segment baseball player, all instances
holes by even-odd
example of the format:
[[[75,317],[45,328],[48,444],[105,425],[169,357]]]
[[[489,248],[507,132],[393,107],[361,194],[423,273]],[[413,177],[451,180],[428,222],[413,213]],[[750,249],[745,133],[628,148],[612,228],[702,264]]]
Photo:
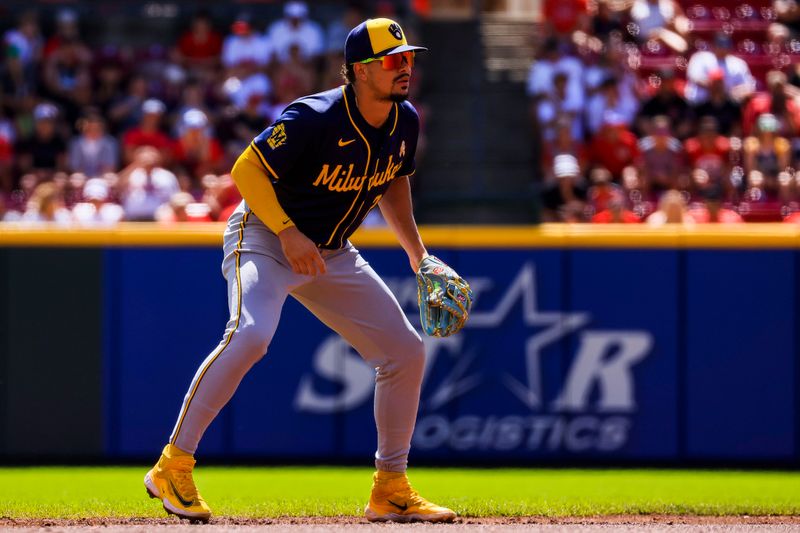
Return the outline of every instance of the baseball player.
[[[150,496],[161,500],[166,511],[191,520],[208,521],[211,512],[193,482],[194,454],[207,427],[232,396],[244,375],[267,351],[287,295],[291,295],[350,343],[376,371],[374,410],[378,437],[372,492],[364,513],[369,521],[453,521],[455,512],[422,499],[410,486],[405,471],[418,406],[425,356],[421,338],[410,324],[392,293],[348,240],[372,208],[378,206],[403,247],[413,270],[456,274],[426,251],[413,218],[409,179],[414,172],[419,120],[414,107],[406,101],[416,53],[427,49],[409,45],[400,26],[390,19],[368,19],[350,31],[345,44],[345,86],[297,99],[247,147],[235,164],[231,175],[245,199],[229,219],[225,233],[223,271],[228,284],[229,322],[220,344],[200,365],[185,397],[174,430],[156,465],[146,474],[144,482]],[[428,282],[432,295],[442,285]],[[464,296],[454,306],[463,308]]]

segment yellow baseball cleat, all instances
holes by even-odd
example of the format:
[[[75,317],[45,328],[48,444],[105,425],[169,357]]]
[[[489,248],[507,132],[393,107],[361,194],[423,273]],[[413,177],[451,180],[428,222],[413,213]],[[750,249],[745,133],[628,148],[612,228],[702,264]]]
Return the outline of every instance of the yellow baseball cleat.
[[[365,515],[368,520],[374,522],[384,522],[388,521],[401,522],[451,522],[456,518],[456,513],[450,509],[433,504],[420,496],[410,485],[405,473],[386,472],[378,471],[373,475],[373,486],[369,502],[365,509]]]
[[[197,490],[191,473],[196,462],[192,455],[186,453],[174,446],[168,444],[164,449],[158,463],[144,476],[144,483],[147,491],[151,498],[161,499],[164,508],[167,512],[193,521],[208,522],[211,515],[211,510]]]

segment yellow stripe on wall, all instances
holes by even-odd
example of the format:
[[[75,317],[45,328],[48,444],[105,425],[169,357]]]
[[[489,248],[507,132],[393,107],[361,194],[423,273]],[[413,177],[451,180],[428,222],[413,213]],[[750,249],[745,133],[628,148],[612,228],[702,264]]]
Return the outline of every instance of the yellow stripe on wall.
[[[588,225],[545,224],[537,226],[424,226],[419,228],[425,243],[430,248],[452,247],[457,248],[749,248],[800,248],[800,225],[779,224],[748,224],[724,226],[701,225],[693,229],[673,228],[653,228],[635,225]],[[190,223],[163,225],[155,223],[123,223],[111,228],[66,228],[55,226],[0,223],[0,247],[164,247],[221,246],[225,224],[220,223]],[[390,229],[358,229],[351,240],[359,247],[398,247],[397,241]]]

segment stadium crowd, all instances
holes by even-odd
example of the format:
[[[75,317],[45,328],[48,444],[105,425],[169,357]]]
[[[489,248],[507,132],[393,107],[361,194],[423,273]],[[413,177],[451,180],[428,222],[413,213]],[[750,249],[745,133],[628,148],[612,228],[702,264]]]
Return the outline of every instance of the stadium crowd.
[[[531,114],[541,151],[541,200],[544,220],[573,222],[680,223],[763,221],[798,220],[800,208],[800,10],[797,0],[627,0],[543,0],[544,36],[526,86],[531,103]]]
[[[537,144],[543,221],[680,223],[800,220],[800,5],[794,0],[542,0],[541,44],[527,83]],[[241,199],[227,172],[242,149],[296,97],[341,85],[342,44],[349,29],[368,16],[399,17],[392,1],[348,5],[341,17],[324,26],[312,19],[306,2],[288,1],[275,20],[257,20],[245,11],[225,23],[199,10],[171,47],[106,45],[85,40],[77,11],[63,7],[47,25],[35,11],[21,13],[14,27],[3,33],[3,55],[0,67],[0,221],[46,221],[62,224],[112,224],[121,220],[166,222],[224,220]],[[426,107],[414,99],[424,119]]]
[[[350,28],[369,16],[399,17],[392,2],[375,2],[367,10],[357,3],[348,4],[341,17],[324,26],[312,19],[306,2],[290,1],[282,5],[282,16],[274,20],[257,20],[248,12],[239,13],[230,24],[220,24],[209,12],[199,11],[170,47],[114,45],[86,42],[77,11],[68,7],[55,11],[52,25],[35,11],[20,13],[16,25],[3,34],[3,55],[0,67],[0,220],[94,225],[113,224],[120,221],[202,221],[225,220],[241,198],[228,173],[239,153],[296,97],[342,85],[343,44]],[[42,28],[52,26],[53,32],[44,36]]]

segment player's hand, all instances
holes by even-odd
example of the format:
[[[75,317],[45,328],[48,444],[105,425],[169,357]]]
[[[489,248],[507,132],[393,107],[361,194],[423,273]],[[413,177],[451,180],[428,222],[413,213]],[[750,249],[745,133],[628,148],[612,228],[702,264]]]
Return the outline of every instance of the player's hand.
[[[314,276],[326,273],[326,268],[325,263],[316,246],[313,242],[295,227],[289,227],[278,234],[281,244],[283,252],[294,272],[298,274]]]

